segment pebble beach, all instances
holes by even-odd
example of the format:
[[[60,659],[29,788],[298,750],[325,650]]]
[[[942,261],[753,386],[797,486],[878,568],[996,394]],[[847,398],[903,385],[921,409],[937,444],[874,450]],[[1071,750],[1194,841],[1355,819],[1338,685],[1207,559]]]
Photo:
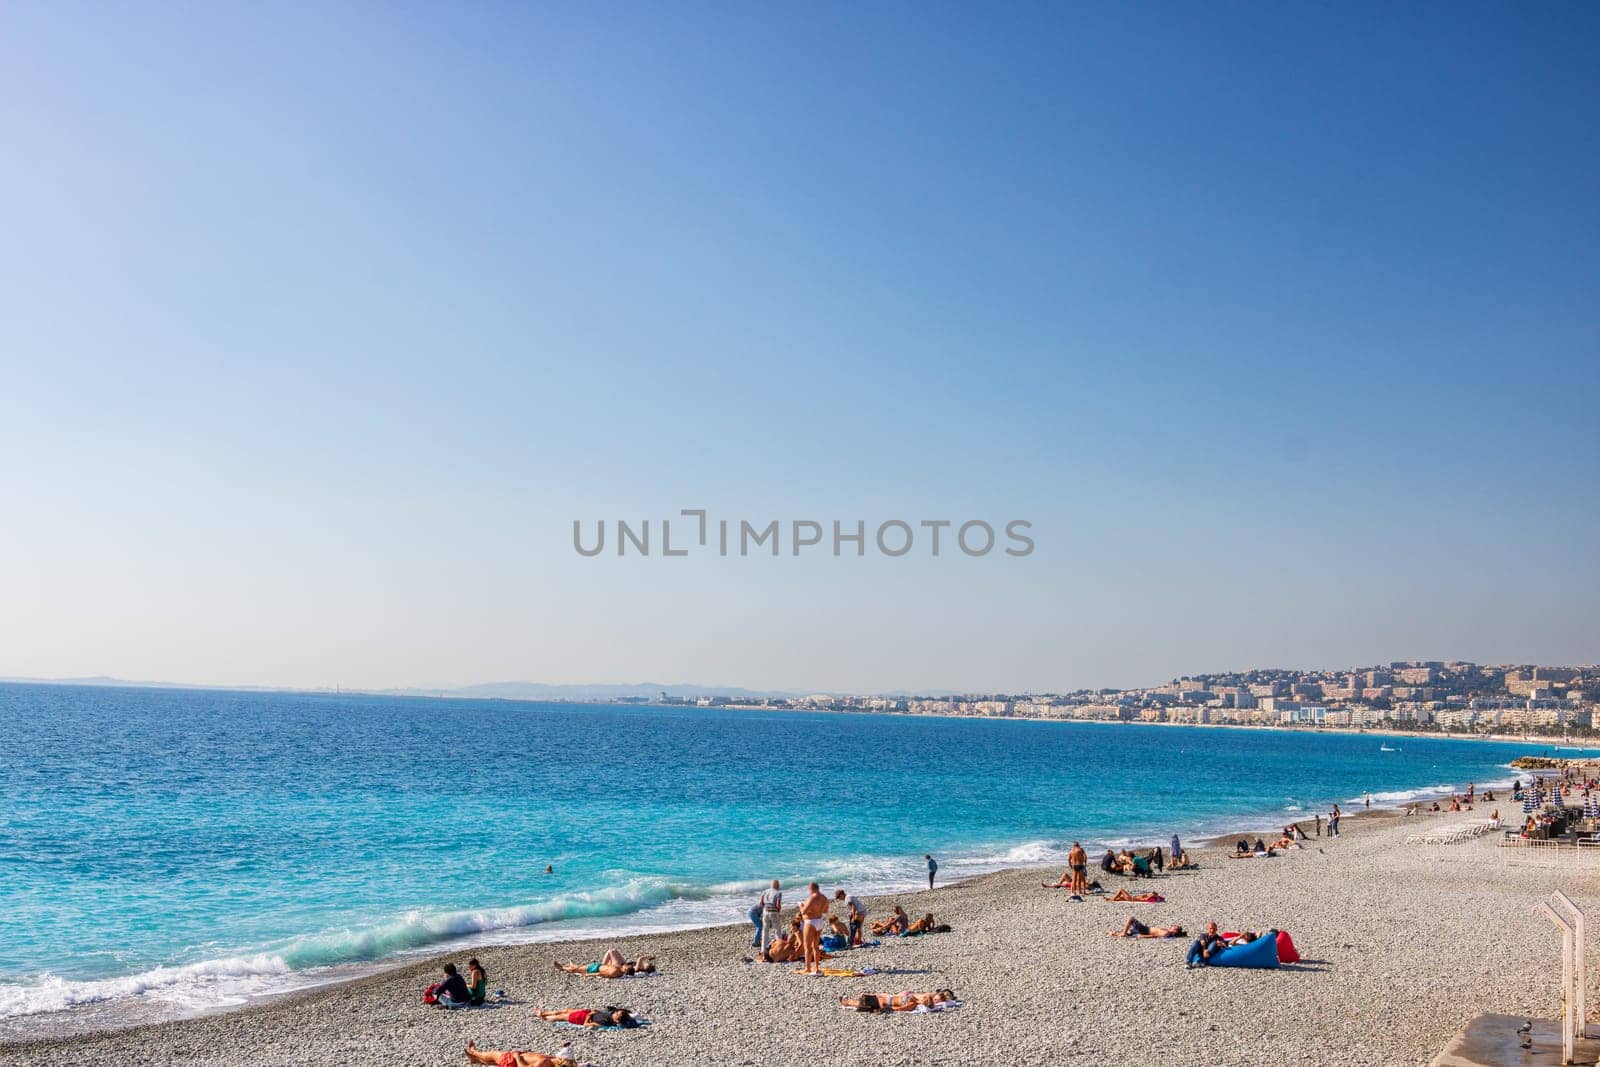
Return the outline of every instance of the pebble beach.
[[[873,918],[898,900],[913,916],[931,911],[953,931],[840,954],[829,964],[882,971],[868,978],[801,977],[793,964],[752,964],[748,924],[599,942],[484,947],[225,1013],[125,1030],[0,1047],[0,1064],[241,1065],[449,1065],[465,1063],[464,1045],[552,1052],[571,1039],[580,1059],[603,1065],[732,1064],[1139,1063],[1156,1064],[1427,1064],[1466,1020],[1483,1011],[1550,1017],[1558,1011],[1559,937],[1531,908],[1558,887],[1588,910],[1600,905],[1600,886],[1585,872],[1506,865],[1492,835],[1447,847],[1406,845],[1408,834],[1453,816],[1376,812],[1346,818],[1340,838],[1321,837],[1275,859],[1231,860],[1221,846],[1191,851],[1201,867],[1136,883],[1106,877],[1107,890],[1156,888],[1165,903],[1070,902],[1065,892],[1040,888],[1059,871],[1007,870],[951,886],[870,901]],[[1181,923],[1192,933],[1213,919],[1224,929],[1287,929],[1304,957],[1299,965],[1272,970],[1185,969],[1187,938],[1163,941],[1110,938],[1131,913],[1148,923]],[[419,994],[445,960],[460,962],[479,955],[505,1000],[449,1013],[422,1005]],[[953,987],[964,1006],[946,1013],[859,1016],[836,1005],[839,995]],[[552,959],[595,959],[609,946],[659,955],[660,975],[612,981],[556,972]],[[534,1019],[532,1009],[627,1005],[651,1023],[638,1031],[589,1033]]]

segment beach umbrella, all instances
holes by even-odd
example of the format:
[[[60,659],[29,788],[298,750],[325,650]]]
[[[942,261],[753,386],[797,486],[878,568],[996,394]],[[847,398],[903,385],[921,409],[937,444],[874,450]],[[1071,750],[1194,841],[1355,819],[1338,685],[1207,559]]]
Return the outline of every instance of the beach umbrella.
[[[1600,819],[1600,799],[1593,791],[1587,795],[1584,807],[1584,816],[1588,819]]]
[[[1522,810],[1524,814],[1533,814],[1537,807],[1533,793],[1527,793],[1523,803]]]

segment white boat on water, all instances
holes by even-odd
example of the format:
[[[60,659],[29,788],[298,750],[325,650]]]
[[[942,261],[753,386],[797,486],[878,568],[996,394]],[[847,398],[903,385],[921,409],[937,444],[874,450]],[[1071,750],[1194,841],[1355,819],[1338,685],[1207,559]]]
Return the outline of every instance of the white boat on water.
[[[1380,746],[1380,752],[1397,752],[1401,750],[1389,747],[1385,743]]]

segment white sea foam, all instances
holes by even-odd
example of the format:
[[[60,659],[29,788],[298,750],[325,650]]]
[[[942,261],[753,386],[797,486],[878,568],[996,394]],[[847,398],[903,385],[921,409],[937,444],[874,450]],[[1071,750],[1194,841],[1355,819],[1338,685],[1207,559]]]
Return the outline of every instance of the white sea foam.
[[[440,912],[411,911],[386,922],[309,934],[259,951],[178,965],[155,967],[129,976],[71,980],[51,974],[0,985],[0,1019],[51,1013],[79,1006],[135,999],[160,1005],[166,1015],[179,1016],[241,1004],[253,998],[343,979],[373,970],[393,960],[470,945],[523,943],[651,933],[743,922],[746,909],[766,882],[765,878],[695,884],[615,870],[616,885],[591,891],[567,893],[525,906]],[[863,894],[885,894],[920,888],[925,876],[919,858],[903,856],[855,856],[816,861],[804,875]],[[1016,844],[998,843],[939,854],[940,881],[950,881],[1007,868],[1064,865],[1071,842],[1039,839]],[[1235,815],[1189,826],[1184,838],[1199,841],[1238,829],[1252,817]],[[1443,784],[1416,789],[1372,793],[1375,806],[1396,807],[1422,796],[1459,791]],[[1151,835],[1083,841],[1088,849],[1143,847],[1151,843]],[[1480,782],[1480,789],[1505,789],[1512,781]],[[1303,810],[1298,801],[1283,810]]]

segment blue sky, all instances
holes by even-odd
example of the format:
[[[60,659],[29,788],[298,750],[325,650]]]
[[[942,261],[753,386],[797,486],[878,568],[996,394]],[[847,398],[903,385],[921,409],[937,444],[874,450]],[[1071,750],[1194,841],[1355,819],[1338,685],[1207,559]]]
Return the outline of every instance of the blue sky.
[[[976,7],[683,5],[71,5],[13,4],[0,13],[0,492],[10,520],[0,527],[0,675],[121,675],[216,683],[394,685],[497,680],[718,682],[756,687],[1042,689],[1138,683],[1206,669],[1447,657],[1574,662],[1600,660],[1600,418],[1599,16],[1586,5]],[[1039,548],[1027,559],[579,559],[570,547],[571,520],[660,518],[697,505],[734,519],[1029,518]]]

